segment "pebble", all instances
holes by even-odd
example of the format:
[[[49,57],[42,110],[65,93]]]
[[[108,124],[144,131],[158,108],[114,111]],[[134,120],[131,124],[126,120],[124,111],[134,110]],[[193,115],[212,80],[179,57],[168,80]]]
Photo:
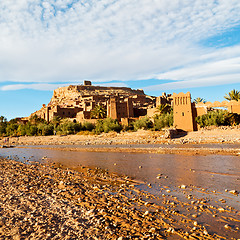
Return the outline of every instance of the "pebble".
[[[194,226],[197,226],[198,224],[197,220],[196,222],[195,220],[193,223]]]
[[[218,207],[218,211],[223,212],[225,211],[225,209],[220,207],[219,209]]]
[[[230,190],[229,193],[236,195],[238,195],[238,192],[235,190]]]
[[[231,228],[229,224],[225,224],[224,227],[224,228],[229,229]]]

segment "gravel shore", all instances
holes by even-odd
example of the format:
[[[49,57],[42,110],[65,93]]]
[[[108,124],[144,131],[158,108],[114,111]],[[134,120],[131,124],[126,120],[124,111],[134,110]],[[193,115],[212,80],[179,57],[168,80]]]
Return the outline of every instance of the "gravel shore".
[[[0,159],[0,239],[119,239],[224,239],[215,234],[209,234],[206,228],[200,224],[193,218],[186,215],[176,210],[176,205],[183,204],[174,199],[175,204],[172,204],[171,196],[162,196],[163,205],[159,206],[154,201],[154,197],[149,194],[139,190],[135,185],[140,184],[124,176],[119,176],[115,174],[111,174],[98,168],[92,169],[84,167],[79,167],[78,171],[66,169],[56,164],[23,163],[14,161],[9,159]],[[201,203],[203,212],[205,203]]]

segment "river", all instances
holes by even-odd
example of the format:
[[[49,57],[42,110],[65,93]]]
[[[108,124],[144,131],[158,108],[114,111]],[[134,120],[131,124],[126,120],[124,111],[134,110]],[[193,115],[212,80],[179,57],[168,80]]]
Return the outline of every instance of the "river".
[[[189,204],[191,200],[204,199],[216,209],[222,207],[225,209],[230,206],[234,210],[224,217],[228,218],[230,217],[237,220],[228,222],[236,230],[240,225],[237,225],[237,221],[240,220],[240,196],[232,194],[228,191],[233,190],[240,191],[240,157],[231,155],[189,155],[169,154],[108,152],[98,152],[64,151],[57,149],[44,149],[50,146],[30,146],[22,148],[21,147],[1,149],[0,155],[28,163],[31,161],[47,161],[60,163],[66,167],[77,170],[79,166],[98,167],[122,175],[135,179],[139,181],[138,188],[151,194],[159,198],[163,195],[169,195]],[[216,231],[223,234],[227,237],[235,236],[236,233],[230,232],[226,233],[224,226],[224,221],[220,225],[221,219],[214,218],[209,219],[209,215],[203,214],[197,220],[208,225],[210,230]],[[178,187],[182,185],[186,185],[186,190]],[[67,150],[68,146],[61,146],[63,150]],[[73,146],[76,148],[81,148],[81,146]],[[211,147],[219,147],[214,145]]]

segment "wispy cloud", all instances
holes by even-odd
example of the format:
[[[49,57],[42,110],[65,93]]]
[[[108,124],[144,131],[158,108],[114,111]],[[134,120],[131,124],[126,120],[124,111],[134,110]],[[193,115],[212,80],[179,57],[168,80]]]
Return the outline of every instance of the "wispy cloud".
[[[29,89],[45,91],[52,91],[57,88],[60,87],[69,85],[69,83],[65,84],[56,84],[38,83],[36,84],[13,84],[7,85],[0,87],[0,90],[5,91],[12,91],[25,89]]]
[[[173,82],[146,87],[145,90],[151,91],[162,90],[179,89],[186,88],[201,87],[214,86],[227,84],[240,83],[240,46],[232,47],[216,50],[205,55],[199,56],[199,60],[189,65],[187,65],[178,69],[162,73],[155,76],[156,79],[165,79],[172,80]]]
[[[75,82],[71,83],[67,82],[69,83],[62,83],[54,84],[42,83],[28,84],[30,83],[20,84],[11,84],[0,87],[0,90],[5,91],[12,91],[26,89],[30,89],[44,91],[52,91],[57,88],[66,86],[70,85],[74,85],[77,83]],[[122,82],[112,82],[110,83],[98,83],[94,84],[100,86],[104,86],[108,87],[110,86],[119,87],[128,87],[128,85]],[[79,82],[78,82],[77,84],[83,84]]]
[[[235,46],[218,50],[201,45],[201,40],[219,34],[240,23],[240,2],[236,0],[220,0],[216,1],[202,0],[164,0],[160,1],[154,0],[114,0],[87,0],[83,1],[77,0],[17,0],[0,1],[0,81],[4,82],[9,81],[20,83],[15,85],[2,87],[2,90],[19,89],[29,87],[36,89],[51,89],[56,86],[56,82],[67,82],[72,83],[78,80],[88,79],[98,82],[116,80],[143,79],[154,78],[178,81],[178,86],[190,83],[195,86],[208,83],[215,84],[215,79],[221,79],[222,84],[236,81],[236,77],[240,73],[239,62],[239,47]],[[158,85],[159,89],[171,87],[173,83]],[[27,86],[21,82],[35,82]]]

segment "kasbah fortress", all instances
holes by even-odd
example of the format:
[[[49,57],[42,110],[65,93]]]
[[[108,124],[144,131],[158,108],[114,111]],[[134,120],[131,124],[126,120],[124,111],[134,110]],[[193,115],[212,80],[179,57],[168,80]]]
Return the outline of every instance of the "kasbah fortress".
[[[230,113],[236,113],[240,114],[240,102],[236,101],[210,102],[196,104],[191,102],[191,96],[190,92],[177,94],[173,93],[172,95],[163,93],[162,96],[157,97],[145,95],[145,93],[140,89],[135,90],[125,87],[112,87],[92,86],[91,81],[84,81],[84,85],[71,85],[67,87],[61,87],[55,90],[54,91],[53,96],[47,105],[43,104],[42,108],[30,115],[30,117],[36,114],[39,117],[44,119],[48,122],[52,120],[56,115],[62,118],[66,118],[80,122],[85,122],[85,121],[94,123],[98,120],[91,118],[91,112],[95,106],[100,105],[107,109],[107,117],[119,120],[124,125],[128,125],[130,121],[133,121],[142,117],[147,116],[151,118],[156,114],[157,107],[162,104],[168,104],[172,106],[173,112],[174,127],[186,131],[196,131],[198,128],[195,118],[207,113],[209,109],[223,107],[227,108]]]

